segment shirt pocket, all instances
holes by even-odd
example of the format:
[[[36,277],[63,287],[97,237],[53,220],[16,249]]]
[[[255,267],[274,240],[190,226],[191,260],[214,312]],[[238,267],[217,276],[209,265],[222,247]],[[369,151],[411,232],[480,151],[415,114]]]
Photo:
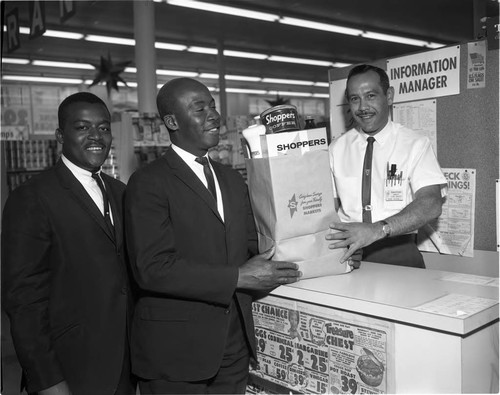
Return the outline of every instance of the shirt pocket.
[[[401,210],[408,205],[408,195],[409,187],[407,179],[403,179],[400,181],[393,181],[391,184],[391,180],[385,180],[384,191],[383,200],[384,198],[384,210]]]

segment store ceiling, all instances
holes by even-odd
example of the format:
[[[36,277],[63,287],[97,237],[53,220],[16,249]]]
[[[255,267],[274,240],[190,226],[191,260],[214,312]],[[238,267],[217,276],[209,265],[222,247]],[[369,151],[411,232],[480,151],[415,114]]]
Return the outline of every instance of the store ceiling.
[[[333,62],[360,63],[422,51],[424,48],[279,24],[191,9],[158,2],[154,3],[156,40],[166,42],[216,48],[218,42],[222,42],[225,49],[322,60]],[[415,1],[383,0],[232,0],[210,2],[298,18],[448,44],[457,43],[475,39],[475,18],[494,3],[498,10],[498,2],[494,0],[421,0]],[[59,1],[45,1],[46,25],[48,29],[129,38],[134,38],[133,1],[75,1],[76,13],[62,24],[59,18]],[[134,47],[54,38],[44,36],[29,40],[28,35],[21,35],[21,47],[10,54],[5,53],[6,45],[2,47],[3,56],[10,57],[99,64],[100,57],[110,55],[114,63],[128,61],[134,66]],[[328,67],[226,57],[225,62],[226,74],[328,82]],[[217,56],[157,49],[157,68],[217,73]],[[3,64],[2,74],[54,76],[93,79],[95,71]],[[29,7],[26,1],[4,1],[6,14],[17,7],[21,26],[29,26]],[[261,89],[271,89],[270,84],[228,81],[227,86]],[[276,89],[327,92],[327,88],[275,85]],[[135,81],[135,75],[125,73],[121,76],[126,80]],[[164,82],[168,77],[158,76],[158,83]],[[218,80],[210,80],[209,84],[216,85]]]

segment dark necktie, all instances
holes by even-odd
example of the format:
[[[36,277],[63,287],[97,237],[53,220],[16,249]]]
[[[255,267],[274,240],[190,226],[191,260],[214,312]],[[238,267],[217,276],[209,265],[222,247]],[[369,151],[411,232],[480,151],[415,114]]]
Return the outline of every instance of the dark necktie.
[[[204,157],[196,157],[195,161],[203,165],[203,168],[205,176],[207,181],[208,189],[211,194],[215,200],[217,202],[217,198],[216,191],[214,177],[207,158],[203,156]]]
[[[363,166],[362,185],[362,218],[363,222],[372,223],[371,210],[371,184],[372,162],[374,137],[367,137],[367,143],[368,143],[366,148]]]
[[[110,212],[110,207],[108,197],[102,180],[98,173],[92,173],[92,177],[97,183],[101,191],[103,199],[104,213],[104,219],[107,226],[114,238],[114,227],[111,221]]]

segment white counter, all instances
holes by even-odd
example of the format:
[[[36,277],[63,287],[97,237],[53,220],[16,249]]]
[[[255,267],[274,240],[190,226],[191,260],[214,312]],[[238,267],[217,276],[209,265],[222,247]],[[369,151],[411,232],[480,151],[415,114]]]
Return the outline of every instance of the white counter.
[[[271,298],[261,300],[266,303],[274,297],[297,302],[326,307],[339,316],[359,318],[385,321],[391,333],[387,357],[387,392],[395,393],[498,393],[499,341],[499,297],[498,278],[485,277],[426,269],[420,269],[362,262],[361,267],[348,274],[304,280],[294,284],[277,288],[271,294]]]
[[[427,327],[432,329],[464,335],[498,318],[499,314],[498,304],[470,316],[460,315],[452,317],[413,309],[423,304],[450,294],[457,294],[499,301],[499,288],[495,286],[483,286],[454,281],[442,280],[451,276],[457,277],[456,273],[363,262],[360,268],[348,274],[304,280],[294,284],[277,288],[271,294],[336,308],[395,321]],[[466,276],[472,280],[479,277],[471,275]]]

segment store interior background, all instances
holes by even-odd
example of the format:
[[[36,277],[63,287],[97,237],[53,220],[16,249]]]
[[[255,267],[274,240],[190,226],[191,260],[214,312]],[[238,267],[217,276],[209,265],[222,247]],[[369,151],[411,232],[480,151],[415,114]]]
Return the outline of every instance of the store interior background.
[[[30,39],[30,9],[27,1],[1,1],[3,21],[14,12],[21,31],[18,40],[18,47],[10,52],[4,27],[2,38],[2,88],[17,87],[43,92],[57,115],[57,104],[67,95],[82,90],[89,90],[103,98],[113,111],[116,158],[109,165],[110,171],[125,182],[134,168],[158,156],[164,148],[157,140],[145,147],[137,145],[138,128],[159,128],[155,105],[156,89],[170,79],[184,75],[199,79],[210,88],[225,122],[221,143],[212,154],[244,173],[244,165],[240,150],[238,133],[273,102],[281,98],[297,106],[300,117],[313,116],[317,124],[329,126],[329,70],[418,52],[429,49],[488,37],[498,22],[498,0],[358,0],[342,1],[320,0],[239,0],[202,2],[271,14],[272,21],[247,18],[248,11],[235,16],[181,6],[182,0],[154,1],[153,17],[135,12],[143,1],[43,1],[45,33]],[[2,313],[2,329],[3,394],[16,393],[19,383],[19,371],[8,333],[8,323]],[[103,59],[111,59],[114,66],[125,69],[119,75],[129,86],[120,84],[109,92],[103,83],[89,88]],[[28,139],[38,141],[53,140],[54,117],[44,125],[44,130],[30,130]],[[142,42],[144,30],[153,30],[156,47],[140,54],[132,41]],[[2,157],[2,208],[8,193],[8,170]],[[40,170],[40,162],[28,170],[10,169],[15,176],[30,176]],[[328,25],[334,32],[305,27],[304,20]],[[399,39],[385,37],[371,38],[375,33],[413,39],[413,44],[390,41]],[[72,11],[61,21],[61,5]],[[127,40],[121,43],[110,43],[110,38]],[[66,36],[77,34],[76,38],[60,38],[61,33]],[[343,33],[336,32],[339,27],[350,29]],[[2,117],[5,121],[4,104],[2,100]],[[138,67],[151,59],[149,66]],[[66,79],[58,82],[47,78]],[[146,83],[138,86],[138,79]]]

